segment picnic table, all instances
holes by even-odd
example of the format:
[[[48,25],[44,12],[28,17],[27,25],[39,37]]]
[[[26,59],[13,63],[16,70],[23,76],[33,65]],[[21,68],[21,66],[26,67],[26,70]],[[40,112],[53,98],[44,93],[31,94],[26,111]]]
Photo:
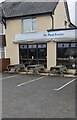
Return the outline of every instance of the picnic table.
[[[34,73],[39,73],[40,71],[45,69],[44,65],[40,64],[37,64],[33,65],[28,65],[27,68],[27,74],[30,70],[31,71]]]
[[[58,66],[54,66],[50,68],[50,73],[58,73],[62,75],[60,76],[64,76],[64,73],[68,72],[67,71],[67,67],[62,65],[56,65]]]
[[[23,64],[12,64],[8,65],[6,69],[8,73],[10,71],[15,72],[19,72],[21,70],[25,70],[25,65]]]

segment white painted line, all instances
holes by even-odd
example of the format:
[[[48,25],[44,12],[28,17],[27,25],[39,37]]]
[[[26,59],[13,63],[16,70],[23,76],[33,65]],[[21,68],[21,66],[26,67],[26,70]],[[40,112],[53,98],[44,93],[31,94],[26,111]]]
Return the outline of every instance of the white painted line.
[[[18,76],[19,75],[13,75],[15,76],[10,76],[2,78],[0,78],[0,81],[4,79],[7,79]]]
[[[53,90],[58,91],[62,89],[68,85],[76,80],[77,80],[77,78],[74,79],[60,87],[56,89]]]
[[[44,76],[42,77],[41,77],[31,80],[27,82],[22,83],[16,86],[20,86],[33,82],[44,78],[48,76]]]

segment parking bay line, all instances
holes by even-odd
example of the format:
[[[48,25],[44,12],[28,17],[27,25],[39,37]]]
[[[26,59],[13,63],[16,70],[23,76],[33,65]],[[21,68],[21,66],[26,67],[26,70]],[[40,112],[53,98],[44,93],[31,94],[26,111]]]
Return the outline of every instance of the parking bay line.
[[[37,81],[46,77],[48,76],[44,76],[42,77],[41,77],[31,80],[27,82],[23,82],[23,83],[16,85],[19,87],[26,84],[36,81]]]
[[[68,85],[76,80],[77,80],[77,78],[74,79],[60,87],[56,89],[53,90],[58,91],[62,89]]]
[[[18,76],[20,75],[13,75],[15,76],[10,76],[2,78],[0,78],[0,81],[4,80],[2,79],[7,79]]]

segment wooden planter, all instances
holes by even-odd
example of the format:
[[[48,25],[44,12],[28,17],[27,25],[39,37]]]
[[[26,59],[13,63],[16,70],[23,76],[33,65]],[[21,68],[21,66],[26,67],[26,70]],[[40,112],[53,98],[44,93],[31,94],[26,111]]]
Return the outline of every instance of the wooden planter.
[[[4,58],[0,59],[0,72],[3,71],[5,71],[7,66],[10,64],[10,58]]]

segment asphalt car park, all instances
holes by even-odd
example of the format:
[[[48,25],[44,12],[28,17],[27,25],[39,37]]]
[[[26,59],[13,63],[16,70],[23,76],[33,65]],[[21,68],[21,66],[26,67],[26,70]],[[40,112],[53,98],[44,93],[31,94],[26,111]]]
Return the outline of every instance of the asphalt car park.
[[[53,76],[34,75],[29,75],[23,74],[25,75],[19,74],[11,74],[3,73],[2,76],[2,118],[75,118],[75,86],[76,78],[69,77]],[[1,81],[1,77],[0,79]]]

